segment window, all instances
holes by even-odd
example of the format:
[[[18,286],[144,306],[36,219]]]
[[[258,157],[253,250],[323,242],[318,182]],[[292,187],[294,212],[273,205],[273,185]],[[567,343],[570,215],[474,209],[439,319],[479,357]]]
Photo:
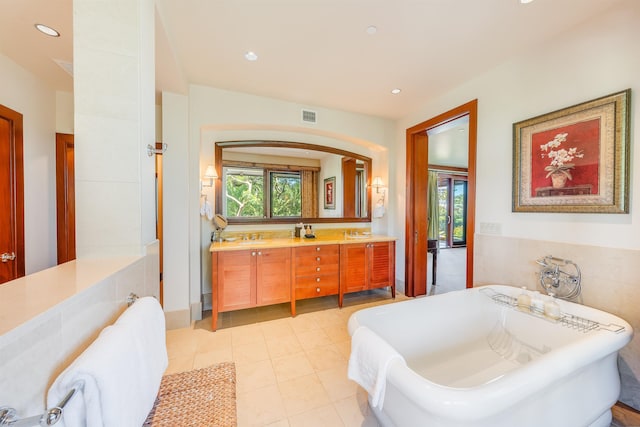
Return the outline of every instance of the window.
[[[301,184],[301,177],[299,172],[270,172],[270,195],[271,217],[301,217],[302,211]]]
[[[224,190],[223,205],[224,215],[228,217],[245,218],[287,218],[302,217],[302,181],[300,171],[281,171],[256,167],[240,167],[224,166],[223,171],[223,186]]]
[[[262,169],[250,168],[241,168],[223,167],[223,183],[224,187],[223,210],[226,217],[264,217],[264,175]]]

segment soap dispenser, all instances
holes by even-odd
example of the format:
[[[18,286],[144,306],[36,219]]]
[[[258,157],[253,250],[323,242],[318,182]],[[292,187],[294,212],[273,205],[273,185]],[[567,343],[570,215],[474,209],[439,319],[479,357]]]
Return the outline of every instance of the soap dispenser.
[[[531,302],[531,298],[525,286],[522,287],[522,292],[518,295],[517,300],[517,308],[522,311],[529,312],[530,310]]]
[[[549,293],[548,299],[544,302],[544,312],[545,316],[553,320],[558,320],[561,316],[561,310],[559,305],[556,301],[553,293]]]
[[[531,303],[530,307],[532,312],[538,314],[544,314],[544,302],[542,298],[542,296],[539,291],[535,291],[531,297]]]

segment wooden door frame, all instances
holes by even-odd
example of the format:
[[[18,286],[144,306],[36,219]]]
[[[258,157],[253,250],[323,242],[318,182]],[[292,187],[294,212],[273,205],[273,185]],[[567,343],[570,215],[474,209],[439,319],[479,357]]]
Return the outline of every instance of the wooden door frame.
[[[60,264],[76,259],[75,211],[75,185],[74,166],[69,166],[67,154],[74,151],[74,134],[56,133],[56,212],[57,234],[57,263]]]
[[[11,216],[12,242],[15,247],[9,249],[15,252],[16,256],[15,261],[15,272],[16,278],[25,276],[25,257],[24,206],[24,159],[23,136],[23,115],[20,113],[0,104],[0,116],[8,120],[11,125],[10,145],[10,150],[12,157],[11,161],[12,187],[12,206],[9,207]]]
[[[475,220],[476,174],[477,118],[477,99],[475,99],[407,129],[406,134],[406,189],[405,254],[405,291],[407,296],[416,296],[426,294],[427,261],[427,232],[426,221],[416,221],[417,211],[426,212],[427,197],[421,192],[426,186],[427,172],[423,171],[424,165],[428,165],[428,156],[416,156],[417,151],[427,151],[428,145],[428,138],[427,131],[438,126],[465,116],[469,117],[468,143],[467,234],[466,275],[466,288],[473,288],[473,267]],[[417,145],[427,143],[427,147]]]
[[[163,156],[162,158],[163,148],[161,142],[156,142],[155,146],[156,150],[155,163],[156,195],[156,237],[159,241],[159,300],[161,305],[163,306],[164,289],[163,276],[163,259],[164,251],[163,246],[164,242],[163,223]]]

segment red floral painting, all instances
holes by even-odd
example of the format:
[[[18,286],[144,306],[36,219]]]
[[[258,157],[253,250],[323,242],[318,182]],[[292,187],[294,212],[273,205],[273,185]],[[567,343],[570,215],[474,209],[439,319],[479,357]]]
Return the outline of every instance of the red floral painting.
[[[514,123],[513,128],[513,187],[512,212],[593,213],[629,213],[629,201],[630,135],[629,131],[631,89],[591,100]]]
[[[548,194],[544,189],[562,187],[566,188],[577,187],[586,188],[590,195],[599,194],[600,152],[601,121],[599,118],[534,133],[531,137],[531,197],[543,197]]]

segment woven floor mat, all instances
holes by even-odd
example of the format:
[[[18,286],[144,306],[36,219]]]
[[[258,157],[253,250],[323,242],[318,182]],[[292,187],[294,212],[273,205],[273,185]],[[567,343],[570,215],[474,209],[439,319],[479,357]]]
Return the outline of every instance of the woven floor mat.
[[[143,426],[168,427],[225,427],[237,425],[236,402],[236,381],[235,364],[231,362],[224,362],[206,368],[168,375],[163,377],[157,399]]]

